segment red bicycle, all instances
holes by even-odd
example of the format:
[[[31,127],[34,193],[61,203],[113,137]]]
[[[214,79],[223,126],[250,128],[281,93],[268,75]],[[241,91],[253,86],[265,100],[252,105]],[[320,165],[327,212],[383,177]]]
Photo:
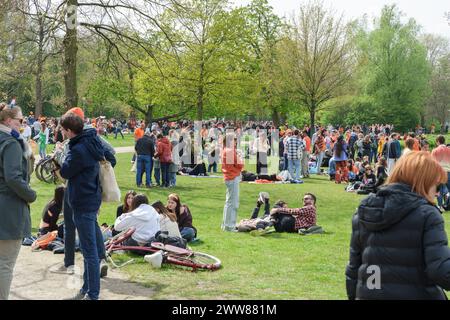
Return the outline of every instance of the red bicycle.
[[[129,260],[121,265],[117,265],[111,257],[114,252],[121,251],[135,251],[148,253],[150,254],[144,256],[144,260],[156,267],[160,267],[164,263],[190,268],[194,271],[201,270],[208,270],[213,271],[219,269],[221,266],[221,262],[218,258],[211,255],[182,248],[157,242],[152,242],[150,246],[129,246],[123,245],[123,242],[129,238],[135,232],[135,228],[129,228],[105,242],[106,254],[108,260],[115,268],[120,268],[128,264],[132,263],[134,259]]]

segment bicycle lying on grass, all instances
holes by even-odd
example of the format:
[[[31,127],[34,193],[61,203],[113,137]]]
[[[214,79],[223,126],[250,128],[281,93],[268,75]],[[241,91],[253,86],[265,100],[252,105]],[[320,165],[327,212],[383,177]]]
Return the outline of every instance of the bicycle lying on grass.
[[[134,259],[129,260],[121,265],[117,265],[111,257],[114,252],[121,251],[135,251],[149,254],[144,256],[144,260],[148,262],[153,266],[159,268],[164,263],[186,268],[192,269],[192,271],[203,270],[215,271],[221,267],[221,261],[216,257],[203,253],[181,248],[175,246],[164,244],[160,242],[153,242],[148,246],[127,246],[122,243],[130,237],[135,232],[135,228],[129,228],[105,242],[106,254],[107,259],[115,268],[120,268],[128,264],[132,263]]]

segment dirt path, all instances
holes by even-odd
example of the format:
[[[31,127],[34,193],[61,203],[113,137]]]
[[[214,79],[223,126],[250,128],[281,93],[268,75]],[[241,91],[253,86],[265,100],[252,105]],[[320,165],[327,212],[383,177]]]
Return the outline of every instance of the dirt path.
[[[76,253],[76,266],[81,267],[81,270],[76,268],[78,275],[64,275],[51,273],[48,269],[63,262],[64,254],[54,254],[50,251],[32,252],[30,247],[22,246],[15,268],[10,297],[11,300],[58,300],[67,299],[75,295],[81,287],[82,283],[82,269],[83,261],[80,253]],[[108,272],[108,276],[101,280],[101,287],[100,300],[144,300],[151,299],[154,290],[142,286],[134,282],[130,282],[124,274],[110,266]]]

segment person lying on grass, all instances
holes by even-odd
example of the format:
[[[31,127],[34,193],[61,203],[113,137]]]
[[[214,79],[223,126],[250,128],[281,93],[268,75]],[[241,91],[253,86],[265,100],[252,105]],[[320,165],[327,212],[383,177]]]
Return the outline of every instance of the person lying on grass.
[[[270,209],[269,194],[266,192],[260,192],[256,203],[256,207],[254,208],[250,219],[244,219],[240,221],[237,225],[237,230],[240,232],[249,232],[255,230],[262,230],[267,229],[273,227],[275,222],[270,215]],[[287,207],[286,202],[280,200],[275,203],[274,208],[278,208]],[[260,208],[264,205],[264,214],[261,219],[257,216],[259,216]]]
[[[313,226],[316,226],[316,220],[317,216],[316,209],[316,197],[311,193],[305,193],[303,200],[303,207],[299,208],[289,208],[287,207],[275,208],[270,211],[271,218],[275,220],[274,227],[277,232],[298,232],[299,229],[307,229]]]
[[[124,245],[129,246],[145,246],[150,240],[160,229],[160,216],[156,210],[150,205],[147,197],[143,194],[138,194],[133,199],[131,207],[132,211],[123,214],[115,220],[114,230],[119,231],[123,231],[133,227],[136,229],[132,236],[124,242]]]

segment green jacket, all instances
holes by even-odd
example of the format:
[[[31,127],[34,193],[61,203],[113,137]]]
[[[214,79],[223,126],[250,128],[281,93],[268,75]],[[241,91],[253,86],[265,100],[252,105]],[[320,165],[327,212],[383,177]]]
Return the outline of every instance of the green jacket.
[[[29,203],[36,201],[36,192],[30,188],[29,184],[28,163],[24,152],[26,148],[17,140],[9,134],[0,130],[0,203],[2,207],[0,211],[0,240],[20,240],[25,237],[30,236],[31,232],[31,220]]]

